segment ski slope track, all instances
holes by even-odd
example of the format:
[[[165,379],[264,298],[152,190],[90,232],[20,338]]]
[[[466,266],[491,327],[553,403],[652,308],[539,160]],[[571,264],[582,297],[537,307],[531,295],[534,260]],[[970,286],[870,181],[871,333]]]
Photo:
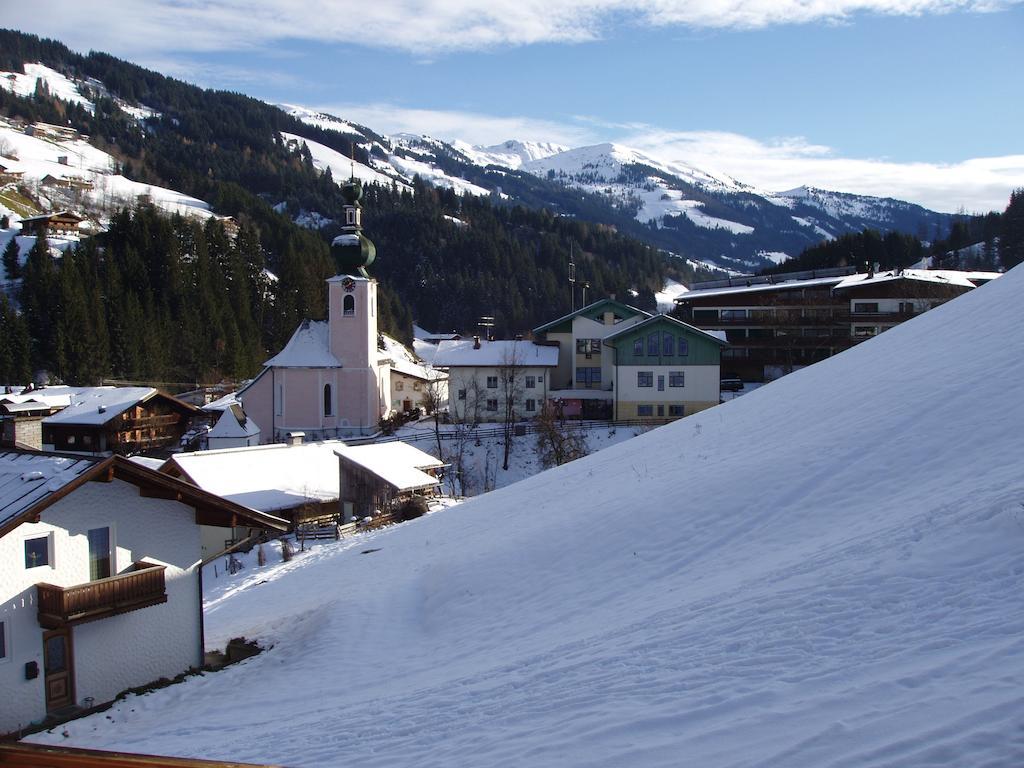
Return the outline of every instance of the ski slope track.
[[[658,766],[745,767],[1024,766],[1024,431],[1024,270],[1020,269],[843,353],[730,402],[428,517],[359,538],[319,546],[286,564],[276,562],[210,594],[206,629],[211,646],[241,633],[273,648],[241,664],[144,696],[132,696],[108,711],[33,739],[72,745],[307,766]]]

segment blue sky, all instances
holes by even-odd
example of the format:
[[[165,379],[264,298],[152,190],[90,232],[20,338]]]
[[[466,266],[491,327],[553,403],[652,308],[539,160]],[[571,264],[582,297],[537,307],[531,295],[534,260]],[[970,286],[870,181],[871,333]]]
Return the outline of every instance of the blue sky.
[[[45,0],[3,12],[3,24],[61,40],[77,50],[104,50],[201,85],[241,91],[266,100],[323,109],[384,132],[409,131],[488,145],[512,138],[580,145],[612,141],[773,190],[805,184],[912,200],[940,210],[1001,210],[1012,188],[1024,186],[1024,91],[1020,77],[1024,6],[1020,0],[491,0],[485,3],[462,0],[310,0],[306,2],[170,0],[84,4],[67,0]]]

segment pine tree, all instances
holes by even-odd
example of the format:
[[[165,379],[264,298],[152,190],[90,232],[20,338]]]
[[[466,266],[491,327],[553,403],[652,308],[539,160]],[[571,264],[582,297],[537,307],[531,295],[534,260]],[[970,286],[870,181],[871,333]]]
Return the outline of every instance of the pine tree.
[[[2,261],[7,281],[17,280],[21,277],[20,252],[16,239],[13,236],[8,242],[2,254]]]

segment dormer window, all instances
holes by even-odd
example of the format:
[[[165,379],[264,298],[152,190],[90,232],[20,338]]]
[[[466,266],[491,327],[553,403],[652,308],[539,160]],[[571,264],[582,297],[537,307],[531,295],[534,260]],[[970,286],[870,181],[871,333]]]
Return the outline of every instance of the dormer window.
[[[343,316],[355,316],[355,298],[350,294],[344,296],[343,303]]]

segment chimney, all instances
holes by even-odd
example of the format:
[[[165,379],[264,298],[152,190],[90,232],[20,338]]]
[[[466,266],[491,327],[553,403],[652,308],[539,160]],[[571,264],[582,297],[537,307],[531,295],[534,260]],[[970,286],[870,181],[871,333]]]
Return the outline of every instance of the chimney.
[[[477,350],[481,348],[480,337],[479,335],[476,335],[472,338],[474,338],[474,342],[473,349]]]
[[[293,446],[302,445],[305,437],[305,433],[301,431],[287,432],[286,439],[286,445]]]

